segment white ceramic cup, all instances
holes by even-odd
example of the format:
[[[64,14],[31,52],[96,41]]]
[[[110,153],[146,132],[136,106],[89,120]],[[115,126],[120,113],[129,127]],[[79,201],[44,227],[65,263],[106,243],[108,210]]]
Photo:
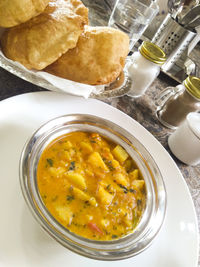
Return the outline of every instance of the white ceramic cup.
[[[194,166],[200,163],[200,113],[198,113],[192,112],[187,115],[186,119],[168,139],[168,144],[170,149],[175,156],[181,161],[188,165],[190,165]]]

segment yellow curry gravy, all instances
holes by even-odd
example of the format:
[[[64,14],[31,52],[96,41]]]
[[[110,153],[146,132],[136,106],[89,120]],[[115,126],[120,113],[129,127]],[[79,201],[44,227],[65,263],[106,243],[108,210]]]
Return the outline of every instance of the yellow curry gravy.
[[[117,239],[132,232],[139,222],[144,209],[146,196],[145,185],[142,175],[133,161],[123,148],[97,133],[81,132],[74,132],[63,135],[51,142],[43,152],[39,161],[37,172],[37,180],[40,194],[46,207],[56,220],[72,232],[89,239],[98,240],[110,240]]]

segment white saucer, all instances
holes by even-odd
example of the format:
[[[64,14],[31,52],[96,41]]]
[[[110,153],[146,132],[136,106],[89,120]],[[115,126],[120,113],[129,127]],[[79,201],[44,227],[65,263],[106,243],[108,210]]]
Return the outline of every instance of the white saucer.
[[[114,108],[100,101],[92,99],[85,99],[57,93],[49,92],[39,92],[26,94],[11,98],[0,102],[0,214],[0,267],[9,267],[13,266],[28,267],[30,266],[57,267],[67,266],[72,267],[98,267],[103,266],[108,267],[113,266],[118,267],[122,266],[131,267],[196,267],[198,260],[199,237],[197,220],[192,200],[186,184],[178,168],[170,156],[157,140],[146,130],[138,123],[125,114]],[[40,125],[53,118],[62,115],[72,113],[80,113],[91,114],[105,118],[114,122],[132,133],[149,151],[159,166],[165,182],[168,200],[166,218],[164,223],[158,235],[151,246],[146,250],[140,254],[132,258],[126,260],[113,262],[104,262],[93,260],[77,255],[63,247],[55,241],[45,232],[40,227],[36,222],[29,211],[22,196],[19,183],[18,172],[19,158],[24,144],[31,135]]]

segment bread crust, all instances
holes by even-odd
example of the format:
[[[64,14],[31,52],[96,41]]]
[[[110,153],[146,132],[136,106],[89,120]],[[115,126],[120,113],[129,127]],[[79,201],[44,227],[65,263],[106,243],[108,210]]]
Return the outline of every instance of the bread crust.
[[[45,71],[57,76],[78,82],[93,85],[97,85],[106,84],[111,82],[115,80],[119,75],[123,69],[125,62],[126,57],[129,51],[129,39],[128,35],[121,31],[108,27],[97,27],[85,26],[84,32],[82,34],[79,38],[77,45],[75,48],[68,50],[68,52],[63,55],[55,62],[47,67]]]
[[[41,70],[58,59],[63,53],[76,46],[78,39],[84,28],[84,25],[88,23],[88,10],[80,0],[51,0],[46,8],[44,12],[28,21],[15,27],[9,29],[5,31],[1,39],[1,44],[2,50],[6,57],[12,60],[17,61],[29,69]]]
[[[43,12],[49,2],[49,0],[1,0],[0,3],[0,26],[3,27],[12,27],[25,22]]]

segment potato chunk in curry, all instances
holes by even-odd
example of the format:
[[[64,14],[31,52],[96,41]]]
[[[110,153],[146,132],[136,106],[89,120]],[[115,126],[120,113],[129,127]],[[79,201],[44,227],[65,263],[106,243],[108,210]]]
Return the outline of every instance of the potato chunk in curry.
[[[102,136],[97,133],[83,132],[73,132],[61,136],[51,142],[44,150],[39,160],[37,172],[37,181],[40,194],[46,207],[55,219],[65,227],[74,233],[89,239],[98,240],[111,240],[120,238],[133,232],[140,220],[146,203],[146,189],[144,180],[140,171],[132,159],[123,147]]]

